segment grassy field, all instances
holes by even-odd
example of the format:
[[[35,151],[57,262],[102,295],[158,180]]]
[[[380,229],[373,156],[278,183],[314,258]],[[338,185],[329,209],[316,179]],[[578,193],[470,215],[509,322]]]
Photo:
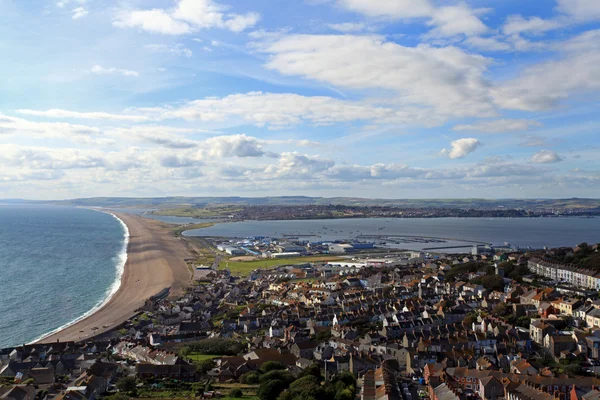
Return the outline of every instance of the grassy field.
[[[323,255],[324,256],[313,256],[297,257],[273,259],[264,259],[252,261],[232,261],[224,260],[220,262],[219,267],[221,269],[228,268],[233,275],[246,276],[256,269],[267,269],[277,267],[277,266],[301,264],[309,262],[323,262],[344,260],[340,257]]]
[[[172,230],[175,236],[179,236],[185,231],[196,229],[201,229],[210,227],[214,226],[217,222],[206,222],[204,223],[182,225],[181,225],[174,228]]]
[[[191,353],[185,357],[195,362],[200,362],[216,358],[220,358],[222,356],[216,355],[209,355],[195,353]]]
[[[190,207],[186,207],[158,210],[151,213],[155,215],[200,218],[206,218],[225,217],[231,214],[233,214],[242,210],[242,208],[238,206],[218,206],[214,207],[202,208]]]

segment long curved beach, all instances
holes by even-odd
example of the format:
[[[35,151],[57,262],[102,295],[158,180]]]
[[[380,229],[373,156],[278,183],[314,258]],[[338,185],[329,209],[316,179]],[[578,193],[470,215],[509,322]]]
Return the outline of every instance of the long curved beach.
[[[143,305],[146,299],[158,293],[165,288],[171,287],[171,295],[175,296],[183,293],[191,278],[191,273],[184,260],[189,254],[186,245],[179,239],[170,234],[161,222],[144,218],[137,215],[120,213],[112,213],[123,221],[128,228],[130,237],[127,251],[128,255],[119,289],[110,300],[91,315],[67,327],[40,340],[38,342],[79,341],[103,333],[122,323],[132,316],[139,307]]]

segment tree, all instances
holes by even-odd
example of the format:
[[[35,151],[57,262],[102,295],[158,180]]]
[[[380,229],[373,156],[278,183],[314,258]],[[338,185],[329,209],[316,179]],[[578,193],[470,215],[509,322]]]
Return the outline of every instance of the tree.
[[[236,398],[241,398],[243,397],[243,393],[241,389],[239,388],[233,388],[229,393],[229,397]]]
[[[326,329],[322,331],[321,331],[316,334],[316,340],[320,342],[323,341],[327,340],[331,338],[331,329]]]
[[[279,362],[275,361],[267,361],[261,366],[260,370],[264,373],[269,372],[275,370],[285,370],[286,366],[283,364]]]
[[[286,370],[272,370],[260,376],[259,380],[261,384],[265,383],[271,380],[279,380],[285,384],[286,388],[290,383],[294,381],[294,377],[291,373]]]
[[[247,372],[240,377],[240,383],[245,384],[257,384],[259,383],[259,379],[260,377],[258,373],[254,372]]]
[[[294,400],[294,396],[288,391],[284,391],[278,396],[277,400]]]
[[[122,378],[117,382],[116,387],[122,392],[131,392],[135,391],[137,386],[137,382],[135,377],[127,376]]]
[[[335,400],[352,400],[355,398],[355,394],[350,388],[346,388],[336,393]]]
[[[187,357],[191,352],[191,348],[188,346],[183,346],[179,351],[179,355],[183,357]]]
[[[196,364],[197,372],[201,374],[202,375],[206,374],[207,372],[213,369],[216,365],[215,361],[212,359],[206,359],[208,360],[199,361],[194,364]]]
[[[346,387],[352,386],[356,387],[356,379],[352,373],[350,372],[343,372],[338,374],[333,378],[332,382],[336,382],[339,381],[343,383]]]
[[[257,392],[259,399],[264,400],[276,400],[280,393],[282,391],[286,388],[286,384],[282,381],[278,379],[273,379],[275,380],[270,380],[262,383]]]
[[[311,375],[316,377],[320,380],[322,380],[321,370],[319,364],[315,363],[313,363],[303,371],[300,377],[305,377],[303,376]]]
[[[491,312],[493,316],[497,317],[501,317],[506,315],[508,313],[508,309],[505,303],[501,302],[500,302],[493,308],[492,312]]]
[[[320,379],[312,375],[308,375],[298,379],[289,385],[289,390],[295,397],[299,397],[303,399],[312,397],[317,398],[323,398],[324,390],[320,383]]]

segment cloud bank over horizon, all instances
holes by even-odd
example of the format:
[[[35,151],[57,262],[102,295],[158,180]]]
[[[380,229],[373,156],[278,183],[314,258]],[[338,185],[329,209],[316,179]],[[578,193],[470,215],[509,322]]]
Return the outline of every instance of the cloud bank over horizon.
[[[0,197],[52,199],[102,196],[233,195],[301,195],[405,198],[442,197],[598,197],[600,163],[595,155],[600,149],[600,6],[596,0],[541,0],[525,11],[517,3],[503,4],[493,2],[424,0],[350,0],[304,1],[275,5],[266,0],[247,2],[236,0],[116,0],[36,0],[26,5],[15,0],[0,1],[0,32],[6,40],[0,78]]]

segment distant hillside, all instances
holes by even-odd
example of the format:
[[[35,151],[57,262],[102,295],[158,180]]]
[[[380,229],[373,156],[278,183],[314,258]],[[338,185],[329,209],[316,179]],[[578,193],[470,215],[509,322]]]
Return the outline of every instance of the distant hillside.
[[[282,196],[280,197],[168,197],[151,198],[103,197],[46,202],[50,204],[84,206],[119,207],[162,208],[175,208],[185,206],[203,207],[215,205],[319,205],[334,204],[358,206],[389,206],[411,208],[455,208],[482,209],[505,208],[538,210],[542,209],[581,210],[600,211],[600,199],[582,199],[578,198],[564,199],[428,199],[374,199],[347,197],[336,197],[332,198],[297,196]]]

